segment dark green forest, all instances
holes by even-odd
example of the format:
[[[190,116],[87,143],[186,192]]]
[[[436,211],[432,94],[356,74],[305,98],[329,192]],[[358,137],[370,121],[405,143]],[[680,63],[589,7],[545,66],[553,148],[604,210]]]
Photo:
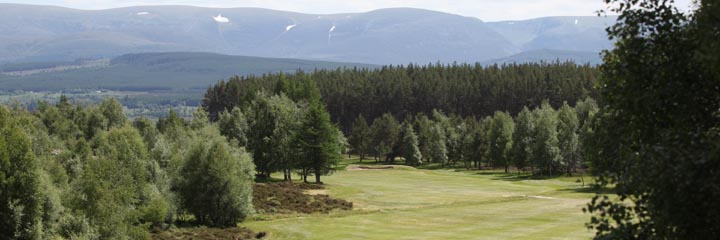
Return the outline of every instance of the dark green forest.
[[[203,100],[203,106],[213,119],[217,119],[218,113],[224,110],[230,110],[235,106],[246,108],[259,91],[269,92],[277,94],[282,92],[293,99],[301,98],[304,92],[303,81],[312,81],[316,83],[333,121],[339,123],[343,130],[348,130],[353,120],[360,114],[369,119],[374,119],[386,113],[402,120],[407,116],[419,113],[431,114],[434,109],[463,117],[470,116],[482,117],[491,115],[496,111],[507,111],[515,115],[525,106],[532,108],[540,105],[543,100],[548,100],[552,107],[560,107],[565,100],[572,105],[578,100],[587,97],[597,97],[597,92],[594,87],[599,77],[598,68],[588,65],[579,65],[569,62],[555,62],[551,63],[536,63],[484,66],[477,64],[387,66],[376,69],[353,69],[319,70],[311,73],[299,72],[292,74],[268,74],[260,76],[233,77],[226,81],[221,81],[208,89]]]

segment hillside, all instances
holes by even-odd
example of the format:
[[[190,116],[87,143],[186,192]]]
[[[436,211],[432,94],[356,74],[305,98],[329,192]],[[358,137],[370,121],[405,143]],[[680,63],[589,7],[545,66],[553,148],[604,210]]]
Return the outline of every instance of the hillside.
[[[571,51],[599,52],[612,46],[612,42],[608,40],[605,29],[616,22],[617,16],[596,17],[586,16],[565,16],[563,17],[548,17],[518,21],[511,21],[489,22],[487,25],[510,41],[517,47],[523,51],[529,51],[547,49]]]
[[[107,58],[129,53],[152,52],[202,51],[234,55],[309,59],[380,64],[397,64],[463,61],[472,62],[492,59],[516,53],[518,49],[509,41],[478,19],[428,10],[403,8],[379,10],[363,13],[321,15],[296,13],[254,8],[236,8],[226,9],[179,6],[148,6],[89,11],[47,6],[8,4],[0,4],[0,62],[59,61],[70,61],[80,58]]]
[[[549,17],[519,21],[484,22],[476,18],[421,9],[405,8],[382,9],[361,13],[329,14],[308,14],[256,8],[207,8],[184,6],[143,6],[101,10],[80,10],[57,7],[0,3],[0,63],[69,61],[86,58],[110,58],[130,53],[157,52],[209,52],[231,55],[308,59],[328,61],[382,64],[481,62],[505,57],[525,51],[546,49],[597,52],[610,46],[604,28],[615,22],[615,17]]]
[[[224,55],[209,53],[174,52],[176,53],[156,53],[128,54],[111,59],[107,65],[71,65],[77,62],[57,63],[13,64],[0,66],[0,69],[22,70],[34,73],[27,75],[10,75],[4,72],[0,72],[0,88],[6,90],[27,90],[46,91],[76,89],[148,90],[173,89],[204,89],[217,81],[235,75],[255,75],[273,72],[294,72],[298,70],[312,71],[316,69],[333,69],[347,67],[372,68],[374,65],[315,61],[292,59],[282,59]],[[71,68],[62,69],[55,71],[45,71],[49,69],[56,69],[63,66],[78,66]]]

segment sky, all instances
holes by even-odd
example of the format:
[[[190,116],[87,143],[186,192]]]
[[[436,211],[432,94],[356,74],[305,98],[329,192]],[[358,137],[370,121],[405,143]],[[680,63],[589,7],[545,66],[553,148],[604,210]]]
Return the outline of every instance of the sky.
[[[549,16],[596,16],[596,11],[604,8],[603,0],[351,0],[200,0],[40,0],[6,1],[0,0],[0,3],[17,3],[61,6],[79,9],[102,9],[143,5],[184,5],[225,8],[234,7],[256,7],[315,14],[364,12],[382,8],[401,7],[408,7],[428,9],[478,18],[485,21],[518,20]],[[685,10],[689,8],[691,0],[677,0],[676,4],[680,9]]]

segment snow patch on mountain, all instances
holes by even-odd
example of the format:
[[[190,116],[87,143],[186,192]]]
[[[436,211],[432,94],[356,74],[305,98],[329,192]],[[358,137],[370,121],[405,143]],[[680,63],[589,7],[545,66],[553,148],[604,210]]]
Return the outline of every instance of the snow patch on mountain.
[[[285,32],[286,30],[286,32],[291,30],[292,28],[296,27],[296,24],[291,25],[287,26]]]
[[[213,17],[214,20],[219,23],[227,23],[231,21],[228,18],[224,17],[220,14],[218,14],[218,16]]]
[[[151,13],[148,12],[140,12],[136,13],[136,15],[147,15]]]

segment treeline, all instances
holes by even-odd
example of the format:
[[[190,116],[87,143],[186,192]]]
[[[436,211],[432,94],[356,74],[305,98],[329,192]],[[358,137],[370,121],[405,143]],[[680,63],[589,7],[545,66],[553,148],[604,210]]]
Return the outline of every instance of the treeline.
[[[259,91],[278,93],[283,92],[293,100],[303,93],[302,81],[312,81],[316,83],[333,121],[339,123],[343,130],[348,130],[353,120],[360,114],[372,119],[388,113],[402,120],[407,116],[422,113],[429,115],[435,109],[462,117],[473,116],[479,117],[492,115],[497,110],[507,111],[512,114],[516,114],[525,106],[532,108],[538,106],[544,100],[548,100],[550,105],[557,108],[566,100],[570,104],[587,96],[594,98],[597,94],[593,87],[599,75],[597,68],[589,65],[579,65],[569,62],[555,62],[551,63],[534,63],[488,66],[463,64],[445,65],[438,64],[398,66],[387,66],[376,69],[352,69],[318,70],[311,73],[299,72],[292,74],[270,74],[259,76],[234,77],[226,81],[221,81],[207,90],[202,105],[215,121],[220,112],[238,107],[246,109]]]
[[[340,155],[339,133],[319,100],[307,100],[296,103],[283,96],[267,96],[260,93],[247,112],[233,111],[221,114],[221,121],[212,123],[202,108],[195,112],[192,120],[185,120],[172,111],[165,117],[153,122],[145,118],[127,119],[119,102],[108,98],[97,106],[71,103],[63,96],[55,106],[42,101],[36,110],[30,111],[17,105],[11,107],[0,104],[0,239],[149,239],[151,229],[165,229],[174,224],[197,224],[220,227],[232,227],[254,212],[252,204],[252,185],[257,170],[251,155],[258,158],[257,172],[266,175],[278,169],[293,170],[300,167],[304,176],[327,173]],[[244,113],[253,117],[246,119]]]
[[[371,124],[361,115],[353,122],[349,136],[350,151],[359,155],[362,161],[370,154],[377,161],[393,162],[397,157],[401,157],[407,164],[416,166],[425,163],[438,163],[443,167],[449,165],[470,168],[504,168],[507,173],[512,166],[519,170],[543,174],[572,173],[583,164],[582,142],[592,131],[590,123],[598,108],[596,103],[591,97],[577,102],[574,108],[565,103],[556,111],[547,101],[531,111],[526,106],[513,118],[508,112],[496,111],[493,115],[482,118],[468,117],[464,118],[453,114],[449,116],[435,109],[429,117],[422,113],[408,117],[401,123],[390,114],[385,114],[373,120]]]

